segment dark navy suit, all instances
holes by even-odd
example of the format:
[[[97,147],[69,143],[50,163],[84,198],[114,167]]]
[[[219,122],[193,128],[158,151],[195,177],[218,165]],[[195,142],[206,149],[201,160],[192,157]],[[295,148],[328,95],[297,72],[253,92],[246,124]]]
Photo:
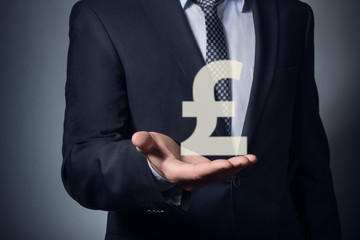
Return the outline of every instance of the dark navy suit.
[[[196,118],[182,118],[182,101],[192,101],[192,84],[195,74],[205,64],[178,0],[83,0],[74,6],[70,21],[70,42],[66,91],[66,108],[64,128],[63,161],[62,175],[66,191],[84,207],[109,211],[106,239],[191,239],[193,235],[204,239],[340,239],[340,226],[329,163],[329,151],[327,141],[319,115],[317,90],[314,79],[313,13],[308,5],[295,0],[253,0],[251,6],[254,17],[256,37],[256,50],[253,83],[243,133],[248,139],[248,152],[258,156],[258,163],[235,175],[232,179],[200,188],[190,193],[184,193],[184,204],[180,207],[168,205],[156,187],[144,156],[136,151],[130,140],[133,133],[140,130],[161,132],[180,142],[192,135],[196,124]]]

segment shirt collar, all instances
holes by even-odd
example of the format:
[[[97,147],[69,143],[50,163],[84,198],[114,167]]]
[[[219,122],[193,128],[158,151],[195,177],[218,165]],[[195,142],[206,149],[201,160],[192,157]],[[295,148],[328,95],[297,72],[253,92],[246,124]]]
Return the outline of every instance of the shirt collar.
[[[226,1],[235,1],[235,3],[237,7],[240,11],[241,12],[246,12],[247,10],[247,8],[245,2],[249,1],[250,0],[223,0]],[[190,5],[194,3],[193,2],[192,0],[180,0],[181,5],[184,10],[190,6]]]

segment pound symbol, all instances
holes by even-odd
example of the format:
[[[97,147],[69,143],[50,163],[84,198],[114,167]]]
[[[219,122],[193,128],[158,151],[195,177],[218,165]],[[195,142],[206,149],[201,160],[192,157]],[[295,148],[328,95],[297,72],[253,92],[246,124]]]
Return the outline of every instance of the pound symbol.
[[[233,117],[235,112],[235,103],[231,101],[215,101],[214,91],[214,87],[218,80],[227,78],[237,80],[239,80],[242,69],[242,63],[240,62],[229,60],[221,60],[212,62],[204,66],[197,74],[194,80],[193,87],[193,102],[188,101],[184,101],[182,105],[183,111],[183,117],[196,117],[197,121],[196,127],[192,135],[181,144],[181,155],[207,155],[222,156],[243,155],[247,155],[247,137],[220,136],[210,136],[216,127],[218,117]]]

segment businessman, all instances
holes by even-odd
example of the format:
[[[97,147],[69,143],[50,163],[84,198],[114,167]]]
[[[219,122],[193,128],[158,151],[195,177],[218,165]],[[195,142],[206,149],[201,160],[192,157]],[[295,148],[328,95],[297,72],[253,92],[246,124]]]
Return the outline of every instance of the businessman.
[[[70,41],[66,90],[62,175],[65,188],[74,199],[87,208],[109,211],[106,239],[340,239],[340,226],[329,163],[329,151],[326,136],[319,116],[318,97],[314,77],[313,13],[309,6],[296,0],[82,0],[74,6],[70,19]],[[236,105],[235,114],[232,118],[219,118],[213,136],[248,136],[248,155],[224,157],[210,156],[181,156],[179,144],[192,135],[196,125],[196,118],[182,118],[182,101],[193,101],[192,90],[195,75],[205,64],[227,59],[239,61],[243,64],[240,80],[222,79],[215,85],[214,94],[217,101],[234,101]]]

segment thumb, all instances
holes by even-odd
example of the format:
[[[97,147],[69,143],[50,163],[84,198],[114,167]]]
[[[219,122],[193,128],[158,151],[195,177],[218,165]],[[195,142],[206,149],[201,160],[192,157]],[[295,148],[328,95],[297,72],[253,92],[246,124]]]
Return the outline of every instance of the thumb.
[[[155,142],[149,132],[144,131],[140,131],[135,133],[134,133],[131,140],[132,142],[139,152],[146,154],[150,152],[153,147]]]

